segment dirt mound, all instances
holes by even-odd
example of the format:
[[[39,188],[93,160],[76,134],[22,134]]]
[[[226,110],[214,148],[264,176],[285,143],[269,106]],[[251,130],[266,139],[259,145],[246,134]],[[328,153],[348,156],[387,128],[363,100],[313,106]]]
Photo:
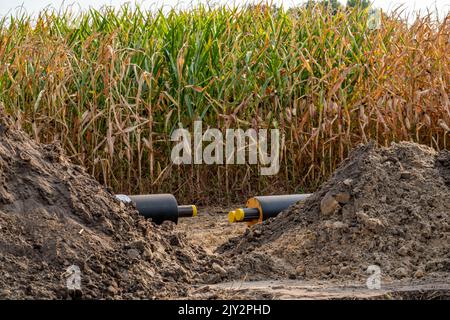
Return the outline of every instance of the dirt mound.
[[[233,278],[261,279],[269,277],[276,278],[288,276],[292,278],[339,279],[367,279],[368,266],[375,265],[380,267],[383,280],[416,277],[450,275],[450,151],[437,152],[425,146],[407,142],[403,142],[384,148],[376,148],[373,143],[356,148],[340,166],[329,180],[302,205],[296,204],[275,218],[249,229],[243,237],[233,239],[217,250],[233,259],[235,266]]]
[[[171,223],[156,226],[140,217],[134,209],[126,206],[115,199],[114,195],[100,185],[81,167],[71,164],[57,145],[40,145],[31,140],[24,134],[10,128],[2,118],[0,128],[0,298],[153,298],[165,298],[187,296],[190,284],[194,282],[210,282],[219,280],[215,274],[209,274],[212,265],[220,271],[221,261],[200,248],[186,243],[184,235],[175,231]],[[81,279],[81,290],[77,289],[77,280]],[[67,281],[71,284],[68,290]]]

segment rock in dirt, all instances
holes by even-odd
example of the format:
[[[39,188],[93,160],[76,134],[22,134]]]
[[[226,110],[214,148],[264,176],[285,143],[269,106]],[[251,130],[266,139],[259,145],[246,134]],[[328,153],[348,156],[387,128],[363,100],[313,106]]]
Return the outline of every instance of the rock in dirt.
[[[339,203],[331,193],[327,193],[322,199],[320,205],[320,209],[323,216],[328,216],[334,213],[335,213],[339,206]]]
[[[184,242],[184,235],[170,227],[154,225],[143,218],[129,205],[125,206],[80,167],[71,163],[56,144],[48,145],[38,144],[19,131],[10,128],[0,132],[0,298],[15,299],[32,298],[47,299],[86,298],[114,298],[118,299],[167,298],[186,296],[193,281],[202,282],[211,271],[211,257],[201,248]],[[214,262],[220,269],[221,260],[214,256]],[[176,248],[170,244],[175,238],[177,243]]]
[[[345,279],[365,282],[368,276],[367,271],[369,266],[379,266],[383,281],[414,277],[443,277],[450,280],[449,256],[450,248],[450,152],[446,150],[438,152],[426,146],[408,142],[394,143],[389,147],[377,147],[372,143],[356,148],[327,181],[310,197],[302,204],[296,204],[284,211],[282,215],[251,227],[262,234],[258,239],[247,239],[246,235],[230,240],[217,250],[228,257],[237,268],[233,278],[241,278],[245,275],[247,279],[287,278],[292,273],[303,276],[307,279]]]

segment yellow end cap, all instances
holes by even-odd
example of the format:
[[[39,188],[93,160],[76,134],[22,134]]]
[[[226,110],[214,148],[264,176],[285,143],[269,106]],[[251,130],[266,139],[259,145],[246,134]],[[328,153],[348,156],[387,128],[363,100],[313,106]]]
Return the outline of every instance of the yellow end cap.
[[[235,220],[238,221],[243,221],[244,219],[245,213],[244,215],[244,210],[241,208],[235,210]]]
[[[229,223],[234,223],[236,221],[235,218],[235,211],[230,211],[228,214],[228,219]]]
[[[192,216],[195,217],[197,216],[197,209],[196,205],[192,205],[192,209],[193,213]]]

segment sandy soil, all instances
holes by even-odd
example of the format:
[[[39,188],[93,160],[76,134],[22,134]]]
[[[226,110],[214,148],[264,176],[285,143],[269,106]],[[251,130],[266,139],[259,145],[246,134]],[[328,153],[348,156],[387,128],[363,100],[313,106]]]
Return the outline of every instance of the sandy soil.
[[[396,282],[384,284],[380,289],[368,289],[366,286],[359,283],[338,283],[327,281],[276,280],[268,280],[264,281],[257,281],[235,282],[221,283],[210,287],[213,289],[218,288],[233,292],[237,296],[241,295],[246,296],[254,296],[260,298],[283,299],[306,299],[310,300],[319,299],[450,299],[450,284],[439,280],[426,282]]]
[[[403,142],[379,149],[373,144],[361,145],[340,165],[331,178],[303,203],[293,205],[275,218],[249,228],[244,224],[228,224],[226,210],[221,208],[201,208],[199,217],[182,221],[177,227],[186,231],[187,238],[210,253],[219,253],[225,264],[226,273],[222,278],[223,282],[209,287],[213,290],[222,290],[227,296],[285,299],[324,299],[342,298],[372,299],[387,298],[448,299],[450,280],[450,153],[446,151],[437,152],[428,147],[408,142]],[[381,282],[379,288],[368,290],[368,278],[375,282],[377,277]]]
[[[194,218],[188,218],[180,219],[178,225],[178,229],[184,232],[187,240],[201,247],[207,252],[212,253],[221,245],[227,242],[231,238],[237,237],[243,234],[247,228],[246,223],[229,223],[227,217],[229,209],[222,207],[198,207],[198,216]],[[236,206],[242,206],[242,204]]]
[[[248,281],[244,278],[228,281],[206,286],[202,285],[193,290],[190,298],[201,299],[326,299],[450,299],[450,282],[448,278],[438,278],[423,280],[391,281],[384,283],[382,278],[381,288],[369,290],[363,281],[304,280],[293,280],[287,279],[273,280]],[[177,228],[185,234],[187,241],[191,241],[210,253],[229,240],[245,233],[247,228],[246,223],[236,224],[230,224],[227,220],[227,208],[215,207],[199,207],[199,214],[196,218],[180,219]],[[238,204],[234,207],[242,206]]]

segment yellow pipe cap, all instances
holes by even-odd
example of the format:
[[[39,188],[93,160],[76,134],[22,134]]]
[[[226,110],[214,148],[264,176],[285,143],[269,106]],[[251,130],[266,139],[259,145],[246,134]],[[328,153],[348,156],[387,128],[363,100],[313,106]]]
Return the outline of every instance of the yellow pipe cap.
[[[234,223],[236,221],[235,218],[235,211],[230,211],[228,214],[228,219],[229,223]]]
[[[197,215],[197,209],[196,205],[192,205],[192,210],[193,212],[192,217],[196,217]]]
[[[243,221],[244,219],[245,213],[244,215],[244,210],[241,208],[239,208],[235,210],[235,220],[238,221]]]

